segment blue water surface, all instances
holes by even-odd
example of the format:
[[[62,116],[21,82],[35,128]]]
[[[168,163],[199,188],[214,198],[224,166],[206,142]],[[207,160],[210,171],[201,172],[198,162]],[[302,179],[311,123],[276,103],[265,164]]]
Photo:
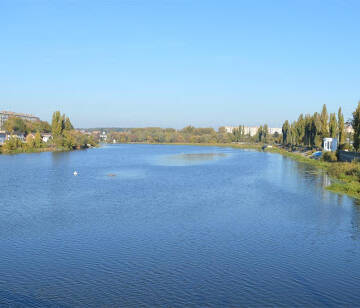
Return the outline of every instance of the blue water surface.
[[[0,306],[31,307],[201,307],[282,306],[360,306],[360,208],[353,199],[323,190],[330,182],[329,178],[310,167],[276,154],[217,147],[154,145],[111,145],[96,149],[63,153],[0,155]],[[78,176],[72,175],[76,169]]]

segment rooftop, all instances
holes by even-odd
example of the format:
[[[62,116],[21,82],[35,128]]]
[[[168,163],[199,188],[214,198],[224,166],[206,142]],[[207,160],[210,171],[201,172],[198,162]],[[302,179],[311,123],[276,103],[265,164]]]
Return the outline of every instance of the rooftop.
[[[16,116],[29,117],[37,118],[39,117],[29,114],[19,113],[8,111],[0,111],[0,114],[3,114],[12,116]]]

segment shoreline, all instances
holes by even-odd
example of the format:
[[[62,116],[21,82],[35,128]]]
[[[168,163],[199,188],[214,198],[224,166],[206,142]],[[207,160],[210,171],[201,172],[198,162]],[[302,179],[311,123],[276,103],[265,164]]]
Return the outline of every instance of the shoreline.
[[[3,155],[8,155],[27,154],[41,153],[52,152],[71,152],[76,151],[89,149],[93,148],[97,148],[99,146],[95,146],[93,147],[81,148],[77,149],[73,149],[69,150],[60,148],[55,148],[51,147],[45,148],[35,148],[27,150],[21,149],[13,150],[9,152],[3,153],[5,152],[0,151],[0,157]]]

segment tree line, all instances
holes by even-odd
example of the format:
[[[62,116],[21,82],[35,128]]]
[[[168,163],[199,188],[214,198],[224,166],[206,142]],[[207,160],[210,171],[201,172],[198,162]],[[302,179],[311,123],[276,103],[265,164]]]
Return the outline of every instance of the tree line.
[[[316,112],[312,115],[308,114],[304,115],[300,114],[297,121],[290,123],[287,119],[282,126],[282,144],[290,146],[302,146],[316,148],[321,148],[323,139],[327,137],[338,139],[338,145],[339,149],[349,149],[359,151],[360,149],[360,100],[355,110],[352,114],[352,119],[345,123],[341,107],[339,108],[337,113],[328,113],[326,105],[324,103],[321,113]],[[353,129],[353,132],[347,132],[345,125],[351,125]]]
[[[108,130],[108,137],[107,142],[128,143],[198,143],[221,143],[244,142],[249,143],[262,142],[280,142],[280,135],[278,134],[270,135],[268,127],[266,124],[260,127],[254,137],[245,132],[245,127],[241,125],[235,129],[230,133],[226,131],[225,127],[220,127],[217,131],[212,128],[197,128],[193,126],[187,126],[182,129],[178,130],[171,128],[150,127],[144,128],[134,128],[123,131],[116,131]]]
[[[69,118],[65,114],[61,114],[59,110],[53,113],[51,125],[45,121],[31,121],[22,119],[18,117],[10,117],[4,124],[5,130],[9,133],[10,137],[3,145],[1,151],[5,153],[22,152],[29,152],[42,149],[63,150],[67,151],[68,150],[78,149],[97,145],[93,137],[75,130]],[[51,133],[52,138],[49,138],[48,142],[44,142],[42,138],[42,134],[48,134]],[[18,134],[23,134],[25,138],[25,143],[19,138]]]
[[[312,115],[308,114],[304,115],[300,114],[297,120],[290,123],[287,119],[282,126],[282,144],[290,146],[297,146],[317,148],[321,148],[323,139],[329,137],[334,138],[338,138],[338,145],[340,149],[348,148],[350,145],[348,141],[350,136],[346,132],[344,118],[341,107],[339,108],[337,113],[328,113],[326,105],[324,104],[320,113],[316,112]]]

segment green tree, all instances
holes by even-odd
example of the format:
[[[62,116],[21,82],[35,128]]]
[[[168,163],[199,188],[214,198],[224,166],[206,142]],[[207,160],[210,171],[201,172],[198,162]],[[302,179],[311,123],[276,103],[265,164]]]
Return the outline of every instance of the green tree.
[[[288,145],[286,144],[290,144],[290,127],[289,122],[290,121],[286,120],[283,125],[282,128],[283,144]]]
[[[36,149],[37,148],[41,148],[42,146],[42,142],[43,144],[40,132],[37,132],[35,135],[34,141]]]
[[[263,142],[266,143],[269,141],[269,132],[268,125],[266,124],[264,124],[262,133],[263,137]]]
[[[64,125],[64,129],[68,131],[69,131],[73,129],[74,129],[72,123],[70,121],[69,117],[66,117]]]
[[[25,121],[18,117],[10,117],[4,124],[4,126],[5,130],[11,133],[18,132],[25,133],[26,131],[26,126]]]
[[[60,111],[56,111],[53,113],[52,120],[52,124],[51,126],[52,130],[52,134],[54,138],[61,137],[64,127],[64,122],[63,115],[62,117]]]
[[[344,115],[343,117],[341,106],[338,111],[338,124],[339,142],[339,147],[341,147],[344,143],[345,145],[346,139],[346,134],[344,126]]]
[[[310,142],[311,146],[316,147],[320,147],[321,145],[321,137],[323,124],[321,120],[321,116],[316,112],[315,112],[312,118],[311,125]]]
[[[335,113],[331,113],[330,115],[329,128],[329,133],[331,138],[336,138],[337,136],[337,122],[336,115]]]
[[[326,106],[326,104],[324,104],[322,110],[320,117],[321,125],[321,129],[320,133],[322,138],[328,137],[329,133],[328,124],[328,120],[329,118]]]
[[[305,121],[303,115],[304,114],[300,114],[300,115],[295,125],[296,129],[296,143],[297,145],[301,145],[304,143],[305,129]]]
[[[28,147],[28,148],[33,149],[35,146],[35,142],[34,138],[32,134],[28,134],[30,135],[27,135],[26,139],[26,143]]]
[[[356,109],[353,113],[352,125],[354,130],[353,141],[353,145],[356,151],[358,151],[360,146],[360,100]]]

